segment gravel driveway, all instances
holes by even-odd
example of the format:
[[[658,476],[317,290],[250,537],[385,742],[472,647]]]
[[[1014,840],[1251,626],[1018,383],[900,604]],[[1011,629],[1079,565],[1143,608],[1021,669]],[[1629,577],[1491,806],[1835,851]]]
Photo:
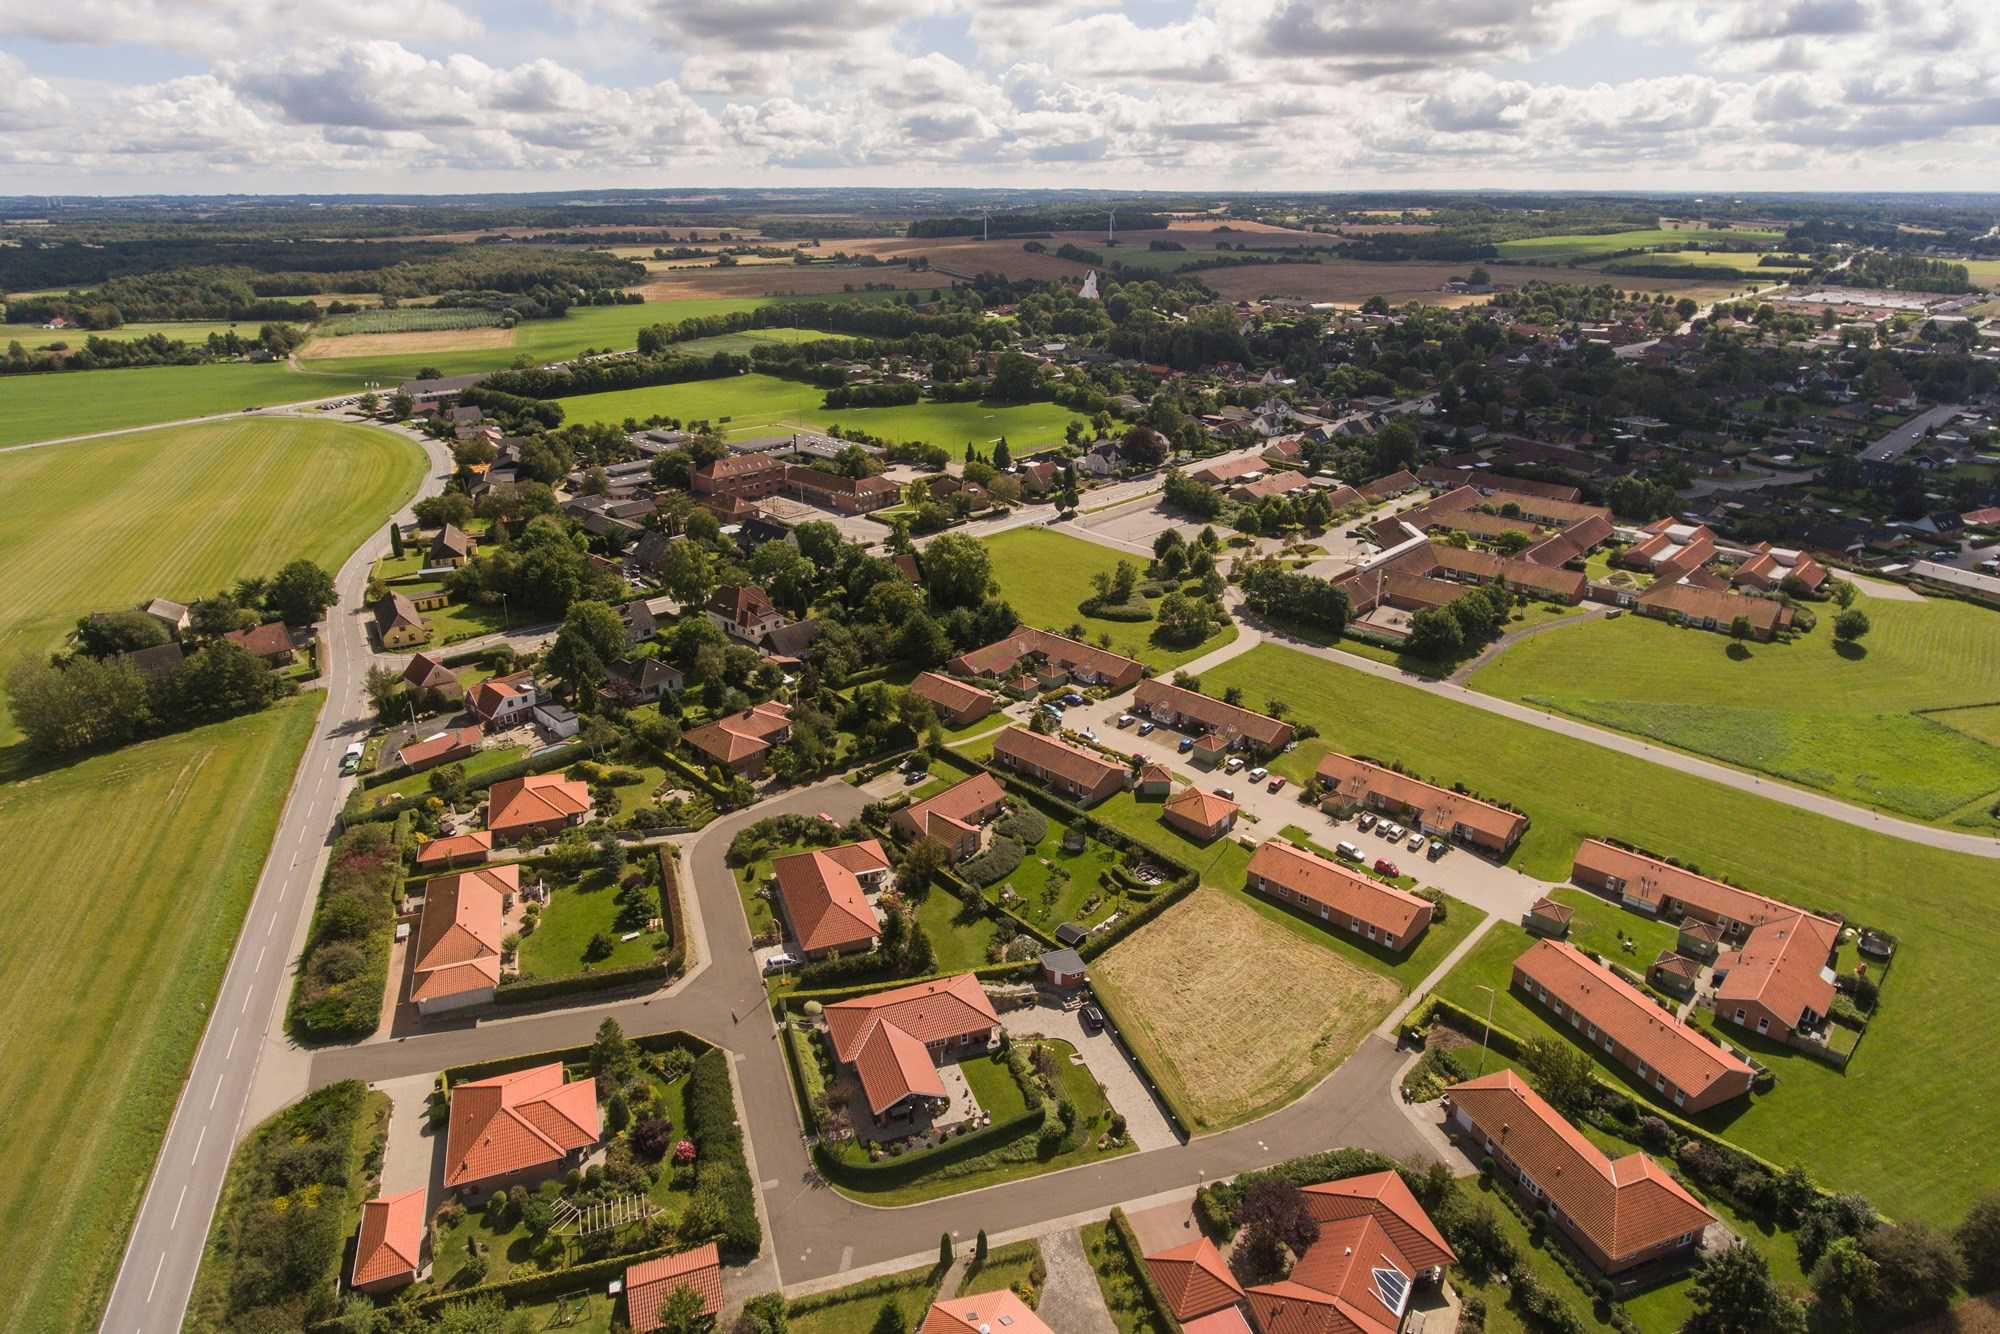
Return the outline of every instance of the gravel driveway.
[[[1111,1106],[1126,1117],[1128,1132],[1140,1151],[1173,1147],[1181,1142],[1133,1064],[1105,1030],[1089,1035],[1082,1026],[1080,1010],[1064,1010],[1042,1004],[1030,1008],[1008,1012],[1002,1016],[1003,1026],[1011,1036],[1042,1036],[1070,1041],[1077,1049],[1094,1078],[1106,1089]]]
[[[1077,1231],[1072,1228],[1042,1236],[1039,1242],[1047,1274],[1036,1312],[1049,1328],[1065,1334],[1116,1334],[1117,1327],[1107,1308],[1097,1277],[1089,1262]]]

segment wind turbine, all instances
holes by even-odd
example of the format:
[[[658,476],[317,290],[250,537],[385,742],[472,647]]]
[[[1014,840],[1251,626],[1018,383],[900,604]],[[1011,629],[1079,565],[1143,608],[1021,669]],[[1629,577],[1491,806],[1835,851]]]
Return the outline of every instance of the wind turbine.
[[[1107,244],[1115,244],[1115,208],[1112,208],[1109,213],[1107,229]]]

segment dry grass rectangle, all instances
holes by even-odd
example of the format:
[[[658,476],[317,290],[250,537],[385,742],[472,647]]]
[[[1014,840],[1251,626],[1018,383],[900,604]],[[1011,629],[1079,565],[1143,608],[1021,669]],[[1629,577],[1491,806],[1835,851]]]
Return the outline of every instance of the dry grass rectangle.
[[[1202,1134],[1249,1120],[1294,1099],[1348,1055],[1401,995],[1393,980],[1362,969],[1265,919],[1255,911],[1218,891],[1200,890],[1091,964],[1091,981],[1117,1011],[1125,1036]]]
[[[512,328],[480,327],[474,328],[340,336],[312,338],[298,350],[300,359],[351,358],[509,347],[514,345],[516,330]]]

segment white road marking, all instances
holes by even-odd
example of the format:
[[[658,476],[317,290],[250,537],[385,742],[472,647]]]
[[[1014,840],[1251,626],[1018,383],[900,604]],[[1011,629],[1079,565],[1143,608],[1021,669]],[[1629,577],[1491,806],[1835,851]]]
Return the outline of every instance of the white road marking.
[[[178,1220],[188,1187],[184,1184],[180,1193],[173,1216],[170,1222],[170,1230],[177,1226]]]
[[[229,1046],[225,1054],[225,1060],[228,1060],[233,1054],[233,1050],[240,1028],[232,1030],[232,1034]]]
[[[261,970],[261,965],[268,946],[261,948],[255,964],[253,966],[253,973]]]
[[[191,1160],[198,1160],[199,1155],[202,1145],[205,1140],[206,1125],[202,1125]]]
[[[222,1077],[218,1075],[209,1106],[210,1111],[214,1109],[216,1102],[219,1097],[220,1088],[222,1083]]]
[[[151,1304],[166,1256],[164,1251],[161,1256],[147,1294],[147,1302]]]

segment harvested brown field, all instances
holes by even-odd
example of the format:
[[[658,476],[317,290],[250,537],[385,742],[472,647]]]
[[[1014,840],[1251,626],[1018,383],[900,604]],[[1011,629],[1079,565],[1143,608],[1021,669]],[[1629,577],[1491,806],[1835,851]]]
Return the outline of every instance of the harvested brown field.
[[[1196,1133],[1212,1132],[1253,1119],[1300,1096],[1350,1054],[1401,995],[1394,980],[1359,968],[1222,893],[1203,888],[1091,963],[1091,980],[1123,1026],[1123,1034]]]
[[[1170,217],[1167,230],[1171,233],[1207,233],[1226,228],[1228,233],[1247,233],[1256,236],[1260,243],[1265,243],[1267,238],[1297,237],[1306,242],[1326,239],[1313,233],[1296,228],[1260,221],[1214,217]],[[1185,236],[1176,235],[1175,239],[1186,240]],[[1136,235],[1152,235],[1156,233],[1140,233]]]
[[[1467,276],[1474,263],[1383,263],[1353,260],[1338,260],[1315,264],[1286,264],[1209,270],[1197,276],[1224,297],[1245,300],[1274,296],[1354,306],[1377,294],[1396,304],[1411,302],[1455,306],[1485,302],[1484,295],[1448,295],[1441,290],[1447,279]],[[1524,266],[1489,264],[1488,269],[1497,290],[1511,290],[1533,281],[1591,285],[1604,280],[1623,290],[1663,291],[1696,294],[1699,281],[1603,275],[1562,267]]]
[[[514,345],[516,329],[483,326],[477,328],[311,338],[297,353],[302,360],[383,356],[510,347]]]
[[[920,270],[913,272],[905,266],[866,268],[801,267],[781,263],[777,265],[693,269],[664,273],[632,290],[640,291],[648,302],[719,298],[827,294],[872,287],[926,290],[953,285],[948,275]]]

